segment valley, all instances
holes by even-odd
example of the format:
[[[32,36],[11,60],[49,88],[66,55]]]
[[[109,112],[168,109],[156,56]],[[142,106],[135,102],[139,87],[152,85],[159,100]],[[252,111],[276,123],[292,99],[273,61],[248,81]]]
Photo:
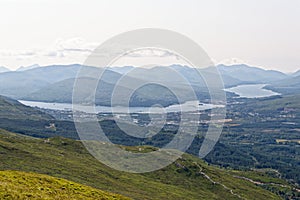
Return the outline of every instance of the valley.
[[[29,0],[0,0],[0,24],[1,30],[0,45],[0,200],[300,200],[300,22],[300,0],[280,1],[269,0],[259,1],[215,0],[205,1],[193,0],[183,1],[175,0],[157,1],[139,0],[125,1],[111,0],[77,1]]]
[[[300,199],[299,187],[300,181],[299,171],[300,159],[300,109],[297,76],[291,77],[280,72],[268,71],[246,66],[218,66],[226,88],[226,119],[211,122],[213,109],[223,109],[225,101],[212,105],[208,98],[208,90],[205,86],[203,80],[199,80],[192,70],[186,66],[175,65],[171,67],[183,74],[196,91],[197,97],[196,101],[190,101],[188,92],[184,92],[187,86],[175,86],[179,91],[183,91],[186,102],[178,102],[172,93],[156,85],[151,85],[137,90],[130,102],[130,112],[121,104],[115,107],[115,113],[112,112],[110,99],[115,85],[127,68],[117,67],[107,71],[101,83],[103,87],[96,90],[96,118],[110,141],[124,149],[135,152],[149,152],[165,146],[175,137],[180,125],[187,130],[196,114],[201,117],[195,121],[199,124],[197,133],[186,153],[170,166],[151,173],[133,174],[114,170],[101,163],[89,154],[81,142],[74,123],[72,108],[72,89],[77,71],[81,68],[80,64],[69,66],[50,66],[25,70],[20,72],[0,72],[0,81],[9,80],[5,85],[0,85],[0,152],[1,160],[0,169],[3,176],[21,176],[15,174],[27,172],[36,174],[21,174],[34,182],[42,174],[52,176],[44,178],[54,180],[52,177],[75,182],[80,187],[90,187],[83,191],[91,190],[94,195],[107,195],[105,191],[113,193],[111,198],[109,193],[106,198],[159,199]],[[167,121],[157,134],[147,133],[141,138],[128,135],[115,123],[115,117],[128,127],[135,125],[145,127],[153,120],[159,122],[162,118]],[[203,160],[197,158],[210,123],[216,125],[224,123],[222,133],[214,148]],[[255,85],[250,96],[239,95],[229,88]],[[161,68],[143,69],[137,74],[143,74],[145,70],[154,76],[158,74],[162,80],[167,79]],[[77,111],[84,120],[79,123],[88,123],[93,117],[93,113],[86,113],[87,107]],[[276,89],[287,79],[296,83],[283,90]],[[167,112],[164,118],[160,108],[149,110],[154,102],[160,104]],[[25,81],[21,88],[15,86],[15,75],[23,81],[28,77],[29,82]],[[257,89],[274,91],[266,95],[257,94]],[[61,188],[66,186],[56,185],[52,190],[58,191],[65,195]],[[88,199],[91,192],[84,193],[82,199]],[[144,78],[140,77],[130,77],[133,82]],[[87,84],[94,80],[81,77]],[[47,195],[42,192],[36,190],[36,195]],[[88,71],[92,73],[97,69],[90,67]],[[74,188],[69,188],[68,194],[72,193]],[[122,92],[117,98],[123,99]],[[182,111],[186,118],[182,119]],[[131,88],[122,88],[124,91]],[[209,73],[209,69],[203,69]],[[24,99],[18,101],[13,99]]]

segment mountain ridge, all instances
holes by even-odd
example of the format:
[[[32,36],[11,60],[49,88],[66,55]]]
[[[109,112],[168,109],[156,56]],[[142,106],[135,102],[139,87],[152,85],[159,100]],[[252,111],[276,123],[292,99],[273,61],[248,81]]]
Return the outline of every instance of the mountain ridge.
[[[292,77],[276,70],[267,70],[242,64],[243,65],[231,65],[233,66],[218,65],[217,68],[220,72],[216,72],[210,68],[202,68],[196,71],[196,69],[181,65],[172,65],[168,66],[184,78],[186,82],[179,81],[169,76],[170,74],[165,66],[156,66],[152,68],[133,68],[132,66],[116,67],[110,67],[101,78],[106,82],[115,86],[117,82],[122,79],[124,74],[127,74],[126,78],[131,79],[131,83],[151,80],[156,79],[162,83],[167,85],[171,83],[175,87],[182,88],[181,91],[187,91],[187,86],[191,85],[198,94],[199,99],[205,99],[209,98],[209,94],[206,83],[201,74],[205,74],[212,78],[220,75],[226,88],[232,87],[243,84],[267,84],[272,85],[277,82],[287,80]],[[39,101],[48,99],[48,102],[55,102],[58,98],[63,103],[70,103],[71,95],[71,90],[69,86],[63,91],[63,87],[57,88],[58,85],[63,85],[60,82],[75,78],[80,70],[84,69],[85,73],[81,76],[93,77],[101,72],[104,68],[89,67],[78,64],[70,65],[53,65],[35,68],[24,71],[13,71],[0,74],[0,95],[2,95],[17,99]],[[151,106],[151,102],[146,103],[145,97],[134,100],[143,99],[143,103],[138,103],[135,105],[144,106]],[[54,91],[59,91],[60,96],[64,96],[69,93],[67,100],[64,100],[56,95]],[[176,101],[170,100],[169,102],[165,102],[164,105],[171,105]],[[164,90],[158,90],[157,93],[164,93]],[[107,99],[103,105],[109,105]],[[161,100],[167,99],[162,97]]]

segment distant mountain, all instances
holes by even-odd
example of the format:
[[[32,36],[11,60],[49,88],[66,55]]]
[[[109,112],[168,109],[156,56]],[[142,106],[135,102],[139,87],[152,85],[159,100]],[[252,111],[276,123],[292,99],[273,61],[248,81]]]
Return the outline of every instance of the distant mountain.
[[[126,74],[127,73],[133,69],[135,68],[132,66],[123,66],[121,67],[109,67],[108,69],[115,72],[122,74]]]
[[[300,76],[300,70],[299,70],[294,73],[290,75],[294,77]]]
[[[209,93],[203,76],[213,80],[218,76],[215,71],[210,68],[196,70],[187,66],[177,65],[170,66],[159,66],[151,68],[135,68],[131,66],[117,67],[110,67],[101,78],[107,89],[100,94],[98,104],[107,105],[113,89],[116,83],[120,80],[124,80],[123,75],[127,73],[126,80],[130,86],[122,86],[125,87],[134,87],[140,83],[149,82],[148,86],[140,89],[132,98],[133,104],[138,105],[148,105],[158,99],[164,105],[169,105],[177,101],[166,89],[163,85],[175,87],[183,97],[179,99],[190,100],[192,94],[188,93],[190,86],[194,89],[198,99],[209,99]],[[41,101],[54,102],[70,102],[71,98],[73,84],[80,69],[86,72],[79,78],[100,78],[95,76],[104,68],[89,67],[75,64],[73,65],[54,65],[42,67],[37,67],[23,71],[13,71],[0,74],[0,95],[2,95],[17,99]],[[231,66],[219,65],[217,67],[222,78],[226,88],[242,84],[265,83],[270,83],[288,78],[289,76],[280,72],[271,70],[266,70],[245,65],[235,65]],[[161,88],[152,84],[153,80],[162,84]],[[154,91],[150,91],[151,86]],[[122,93],[120,97],[124,98]],[[127,91],[125,88],[123,92]]]
[[[68,79],[60,81],[45,87],[23,98],[23,99],[27,100],[36,101],[48,102],[65,103],[72,103],[72,99],[73,87],[76,80],[75,78],[70,78],[72,79]],[[108,83],[102,80],[98,85],[96,93],[96,102],[103,106],[110,106],[111,97],[114,88],[114,84]],[[76,81],[80,81],[80,83],[84,84],[87,88],[82,90],[82,94],[85,102],[81,103],[87,103],[91,102],[91,94],[88,92],[90,91],[88,87],[93,84],[98,79],[86,78],[80,78]],[[127,90],[126,88],[123,88],[122,91]]]
[[[265,70],[260,68],[254,67],[249,66],[244,64],[239,64],[237,65],[232,65],[228,66],[224,65],[218,65],[217,68],[223,80],[224,85],[226,88],[242,84],[250,84],[267,83],[284,79],[289,76],[279,71],[271,70]],[[170,68],[171,68],[183,76],[190,84],[199,86],[203,87],[206,83],[202,76],[203,74],[207,77],[214,77],[218,76],[215,71],[211,70],[212,67],[195,69],[187,66],[177,65],[171,65]],[[129,76],[132,74],[137,77],[146,79],[149,74],[153,77],[155,77],[159,80],[168,80],[173,81],[168,72],[165,66],[159,66],[151,68],[138,68],[134,69],[126,67],[122,68],[122,67],[118,68],[119,71],[123,71],[132,70]]]
[[[73,86],[78,70],[83,66],[79,65],[70,65],[66,66],[54,65],[52,66],[42,67],[24,71],[6,73],[5,76],[0,74],[0,88],[0,93],[7,96],[18,99],[29,100],[53,102],[60,102],[71,103]],[[166,67],[155,67],[150,69],[140,68],[135,68],[126,78],[128,87],[134,87],[139,83],[143,83],[150,81],[149,85],[143,87],[136,91],[132,98],[132,105],[141,106],[152,105],[155,101],[160,103],[165,106],[178,102],[175,96],[163,86],[158,86],[150,82],[156,80],[163,84],[176,88],[184,100],[192,100],[188,87],[192,86],[195,90],[199,98],[209,98],[205,82],[199,74],[195,73],[194,69],[184,66],[177,66],[172,75]],[[101,78],[104,84],[105,91],[98,90],[99,97],[97,103],[101,105],[109,105],[112,92],[115,85],[123,76],[117,72],[125,73],[134,67],[126,66],[128,67],[114,67],[104,73]],[[101,69],[93,67],[83,67],[85,71],[81,78],[87,78],[95,76]],[[125,97],[123,95],[127,88],[120,93],[120,105]],[[240,82],[229,78],[234,85]],[[187,79],[182,83],[183,78],[179,79],[180,75]]]
[[[149,84],[145,86],[140,88],[139,88],[133,93],[129,103],[132,106],[151,106],[155,104],[160,104],[164,106],[167,106],[178,102],[175,96],[171,92],[167,90],[163,87],[158,85]],[[52,84],[33,93],[23,98],[26,100],[47,102],[68,103],[72,103],[72,99],[73,87],[76,79],[72,78],[73,79],[68,79]],[[111,101],[115,86],[111,79],[109,83],[104,81],[100,81],[97,87],[95,96],[95,100],[97,105],[106,106],[111,106]],[[81,93],[84,98],[81,103],[87,104],[91,102],[92,100],[89,86],[94,84],[97,79],[87,78],[80,78],[76,80],[83,85],[81,88]],[[116,104],[120,106],[126,106],[129,104],[126,100],[127,94],[131,93],[129,88],[124,87],[120,85],[119,88],[121,92],[115,93],[113,97],[117,100]],[[181,93],[186,94],[185,89]],[[106,72],[111,73],[108,69]],[[129,81],[135,82],[134,79]],[[118,81],[116,79],[115,83]]]
[[[8,68],[1,66],[0,67],[0,73],[9,72],[10,70]]]
[[[138,67],[136,68],[128,66],[122,67],[112,67],[111,70],[119,72],[120,74],[124,74],[130,71],[132,71],[127,75],[129,76],[133,76],[136,78],[144,79],[145,80],[149,80],[153,78],[154,76],[157,80],[164,81],[174,81],[174,84],[183,84],[177,81],[180,79],[177,79],[175,82],[172,76],[171,78],[168,70],[166,70],[168,67],[174,70],[179,74],[186,79],[186,81],[193,85],[202,86],[200,87],[205,87],[205,82],[201,74],[206,74],[206,75],[210,74],[212,76],[217,76],[217,74],[212,74],[213,72],[207,69],[201,68],[203,69],[197,69],[186,66],[174,64],[175,65],[165,66],[158,66],[151,68],[146,68]],[[223,75],[222,78],[225,86],[228,87],[243,83],[244,82],[240,80],[232,77],[228,75]]]
[[[0,73],[0,94],[6,96],[14,98],[19,99],[32,93],[40,89],[56,82],[64,80],[70,78],[76,77],[77,73],[81,66],[76,64],[74,65],[54,65],[50,66],[31,69],[24,71],[13,71],[5,73]]]
[[[300,94],[300,75],[298,76],[293,77],[288,77],[285,79],[275,82],[272,83],[265,87],[265,88],[270,89],[276,92],[287,95],[292,94]]]
[[[260,68],[254,67],[249,66],[244,64],[240,64],[238,65],[233,65],[229,66],[223,65],[218,65],[217,67],[220,72],[222,76],[226,75],[242,81],[242,82],[255,83],[267,83],[284,79],[288,77],[289,76],[281,72],[273,70],[265,70]]]
[[[25,67],[23,66],[19,67],[16,71],[24,71],[37,68],[42,67],[40,65],[36,64],[33,65]]]

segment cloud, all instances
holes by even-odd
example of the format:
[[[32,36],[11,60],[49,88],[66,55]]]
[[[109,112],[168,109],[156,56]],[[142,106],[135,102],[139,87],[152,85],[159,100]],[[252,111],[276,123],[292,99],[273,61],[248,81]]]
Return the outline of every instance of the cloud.
[[[228,58],[230,59],[226,59],[219,61],[221,62],[217,62],[217,66],[219,64],[229,65],[227,66],[234,65],[242,64],[246,64],[249,62],[238,58]]]
[[[20,53],[19,56],[26,56],[24,57],[29,56],[33,56],[37,55],[37,52],[31,51],[24,51]]]
[[[160,49],[152,48],[142,48],[144,49],[140,49],[132,51],[125,55],[128,57],[173,57],[175,56],[176,58],[176,54],[173,53],[169,51]]]
[[[77,52],[86,53],[90,53],[96,48],[98,44],[96,43],[88,42],[82,38],[78,38],[78,37],[76,38],[72,38],[65,40],[60,39],[56,41],[55,47],[57,51],[64,52]]]
[[[55,51],[50,51],[44,54],[43,55],[43,56],[51,58],[64,57],[64,56],[63,52]]]
[[[62,39],[57,40],[53,45],[51,45],[47,48],[42,49],[24,50],[14,50],[16,51],[8,50],[0,50],[0,57],[10,58],[8,57],[14,58],[19,60],[23,60],[28,58],[39,57],[57,58],[61,58],[67,56],[72,56],[72,54],[77,54],[75,55],[82,54],[85,56],[90,53],[97,47],[97,43],[86,42],[84,39],[80,38],[72,38],[64,40]]]
[[[31,57],[37,55],[37,52],[36,52],[32,50],[28,51],[24,50],[20,51],[2,50],[0,50],[0,55],[3,57],[19,57],[17,56],[24,57]]]
[[[44,48],[26,49],[14,50],[0,49],[0,60],[4,63],[8,63],[8,65],[12,65],[9,63],[14,63],[13,65],[20,65],[36,63],[44,64],[63,63],[84,63],[88,56],[92,55],[94,57],[104,57],[111,56],[111,48],[118,49],[118,46],[114,46],[108,47],[103,51],[99,52],[95,51],[99,43],[91,42],[79,37],[75,37],[77,38],[58,39],[51,44]],[[144,48],[131,51],[120,57],[138,60],[142,60],[145,58],[149,59],[164,58],[178,58],[171,52],[159,49],[149,48]],[[118,53],[114,52],[117,57],[121,52]]]

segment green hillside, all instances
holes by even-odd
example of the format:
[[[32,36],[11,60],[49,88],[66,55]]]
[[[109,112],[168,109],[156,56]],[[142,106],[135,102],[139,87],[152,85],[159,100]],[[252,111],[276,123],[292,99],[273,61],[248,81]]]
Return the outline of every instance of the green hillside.
[[[53,137],[58,135],[60,136],[77,139],[78,137],[77,133],[74,131],[75,129],[73,122],[56,120],[50,115],[40,111],[38,109],[23,105],[17,101],[0,95],[0,128],[14,132],[26,135],[43,138],[48,137]]]
[[[45,174],[66,179],[96,188],[130,197],[134,199],[170,199],[174,200],[179,199],[241,199],[282,199],[274,193],[291,193],[292,189],[290,185],[283,180],[269,177],[261,172],[244,172],[227,170],[211,166],[205,163],[201,160],[190,155],[185,155],[173,164],[165,168],[155,172],[140,174],[134,174],[126,173],[114,170],[102,164],[91,156],[82,145],[81,142],[62,138],[39,139],[17,135],[0,129],[0,170],[17,170]],[[150,147],[141,147],[146,151],[152,150]],[[260,182],[260,184],[255,183],[255,181]],[[134,150],[133,146],[130,150]]]
[[[36,200],[45,199],[61,200],[72,199],[80,199],[93,200],[97,199],[106,200],[123,200],[130,199],[119,195],[106,192],[76,183],[59,178],[50,177],[50,176],[33,173],[29,173],[17,171],[0,171],[0,199],[10,199],[14,200],[23,199],[38,199]]]
[[[53,119],[53,117],[42,112],[38,110],[22,104],[15,100],[2,96],[0,96],[0,120],[1,118],[10,119],[22,119],[41,120],[49,120]]]

